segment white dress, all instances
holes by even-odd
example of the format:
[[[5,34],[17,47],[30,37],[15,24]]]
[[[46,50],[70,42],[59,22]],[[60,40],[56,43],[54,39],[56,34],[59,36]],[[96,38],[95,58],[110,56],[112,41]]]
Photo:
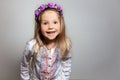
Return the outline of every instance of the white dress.
[[[31,72],[31,67],[29,63],[30,63],[31,57],[32,55],[33,57],[34,51],[33,53],[32,48],[36,41],[37,40],[33,39],[29,41],[28,41],[25,47],[25,49],[23,53],[23,57],[20,67],[20,72],[21,80],[68,80],[70,79],[71,67],[71,55],[69,52],[66,60],[62,60],[59,55],[58,53],[60,52],[58,47],[52,48],[51,50],[47,50],[47,48],[45,46],[41,47],[41,51],[38,51],[40,52],[36,55],[34,60],[33,61],[32,66],[32,70]]]

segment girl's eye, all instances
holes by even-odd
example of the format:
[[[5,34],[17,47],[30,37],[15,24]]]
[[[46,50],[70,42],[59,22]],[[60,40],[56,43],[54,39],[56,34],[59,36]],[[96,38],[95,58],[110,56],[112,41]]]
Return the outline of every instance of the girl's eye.
[[[55,21],[54,20],[54,24],[57,24],[59,22]]]
[[[44,25],[47,25],[49,23],[47,22],[43,22]]]

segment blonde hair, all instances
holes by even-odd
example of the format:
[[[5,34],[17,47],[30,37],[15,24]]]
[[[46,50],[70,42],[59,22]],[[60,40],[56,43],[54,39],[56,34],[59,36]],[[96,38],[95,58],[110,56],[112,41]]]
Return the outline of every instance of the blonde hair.
[[[64,58],[67,56],[67,55],[71,47],[71,43],[70,39],[66,36],[65,25],[64,19],[63,15],[62,15],[55,9],[53,9],[49,8],[41,12],[39,16],[38,21],[35,21],[35,25],[34,38],[36,41],[36,42],[33,47],[32,49],[37,53],[38,53],[38,52],[44,44],[43,34],[42,36],[41,32],[40,28],[41,30],[40,26],[41,28],[41,18],[44,13],[45,12],[49,10],[54,11],[57,13],[60,21],[60,28],[61,30],[59,35],[58,33],[58,37],[57,35],[56,40],[59,46],[61,53],[60,53],[63,59]],[[35,50],[38,45],[37,51],[35,51]]]

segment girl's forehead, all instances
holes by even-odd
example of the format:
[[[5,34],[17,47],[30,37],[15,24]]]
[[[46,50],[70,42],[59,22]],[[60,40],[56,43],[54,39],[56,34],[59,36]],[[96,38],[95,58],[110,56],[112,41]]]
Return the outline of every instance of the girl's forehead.
[[[42,19],[50,18],[54,18],[58,19],[59,14],[58,16],[57,12],[48,10],[49,11],[45,11],[42,16]]]
[[[57,15],[58,16],[57,12],[56,11],[48,10],[44,12],[43,15]]]
[[[52,10],[46,10],[45,13],[56,13],[56,11]]]

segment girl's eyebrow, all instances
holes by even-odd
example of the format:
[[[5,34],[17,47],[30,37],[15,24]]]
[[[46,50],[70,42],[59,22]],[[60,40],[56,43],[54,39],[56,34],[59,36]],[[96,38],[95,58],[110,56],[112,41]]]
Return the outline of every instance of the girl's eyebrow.
[[[40,20],[43,21],[48,21],[46,20]]]
[[[47,20],[40,20],[43,21],[49,21]],[[59,21],[55,19],[55,20],[52,21]]]

